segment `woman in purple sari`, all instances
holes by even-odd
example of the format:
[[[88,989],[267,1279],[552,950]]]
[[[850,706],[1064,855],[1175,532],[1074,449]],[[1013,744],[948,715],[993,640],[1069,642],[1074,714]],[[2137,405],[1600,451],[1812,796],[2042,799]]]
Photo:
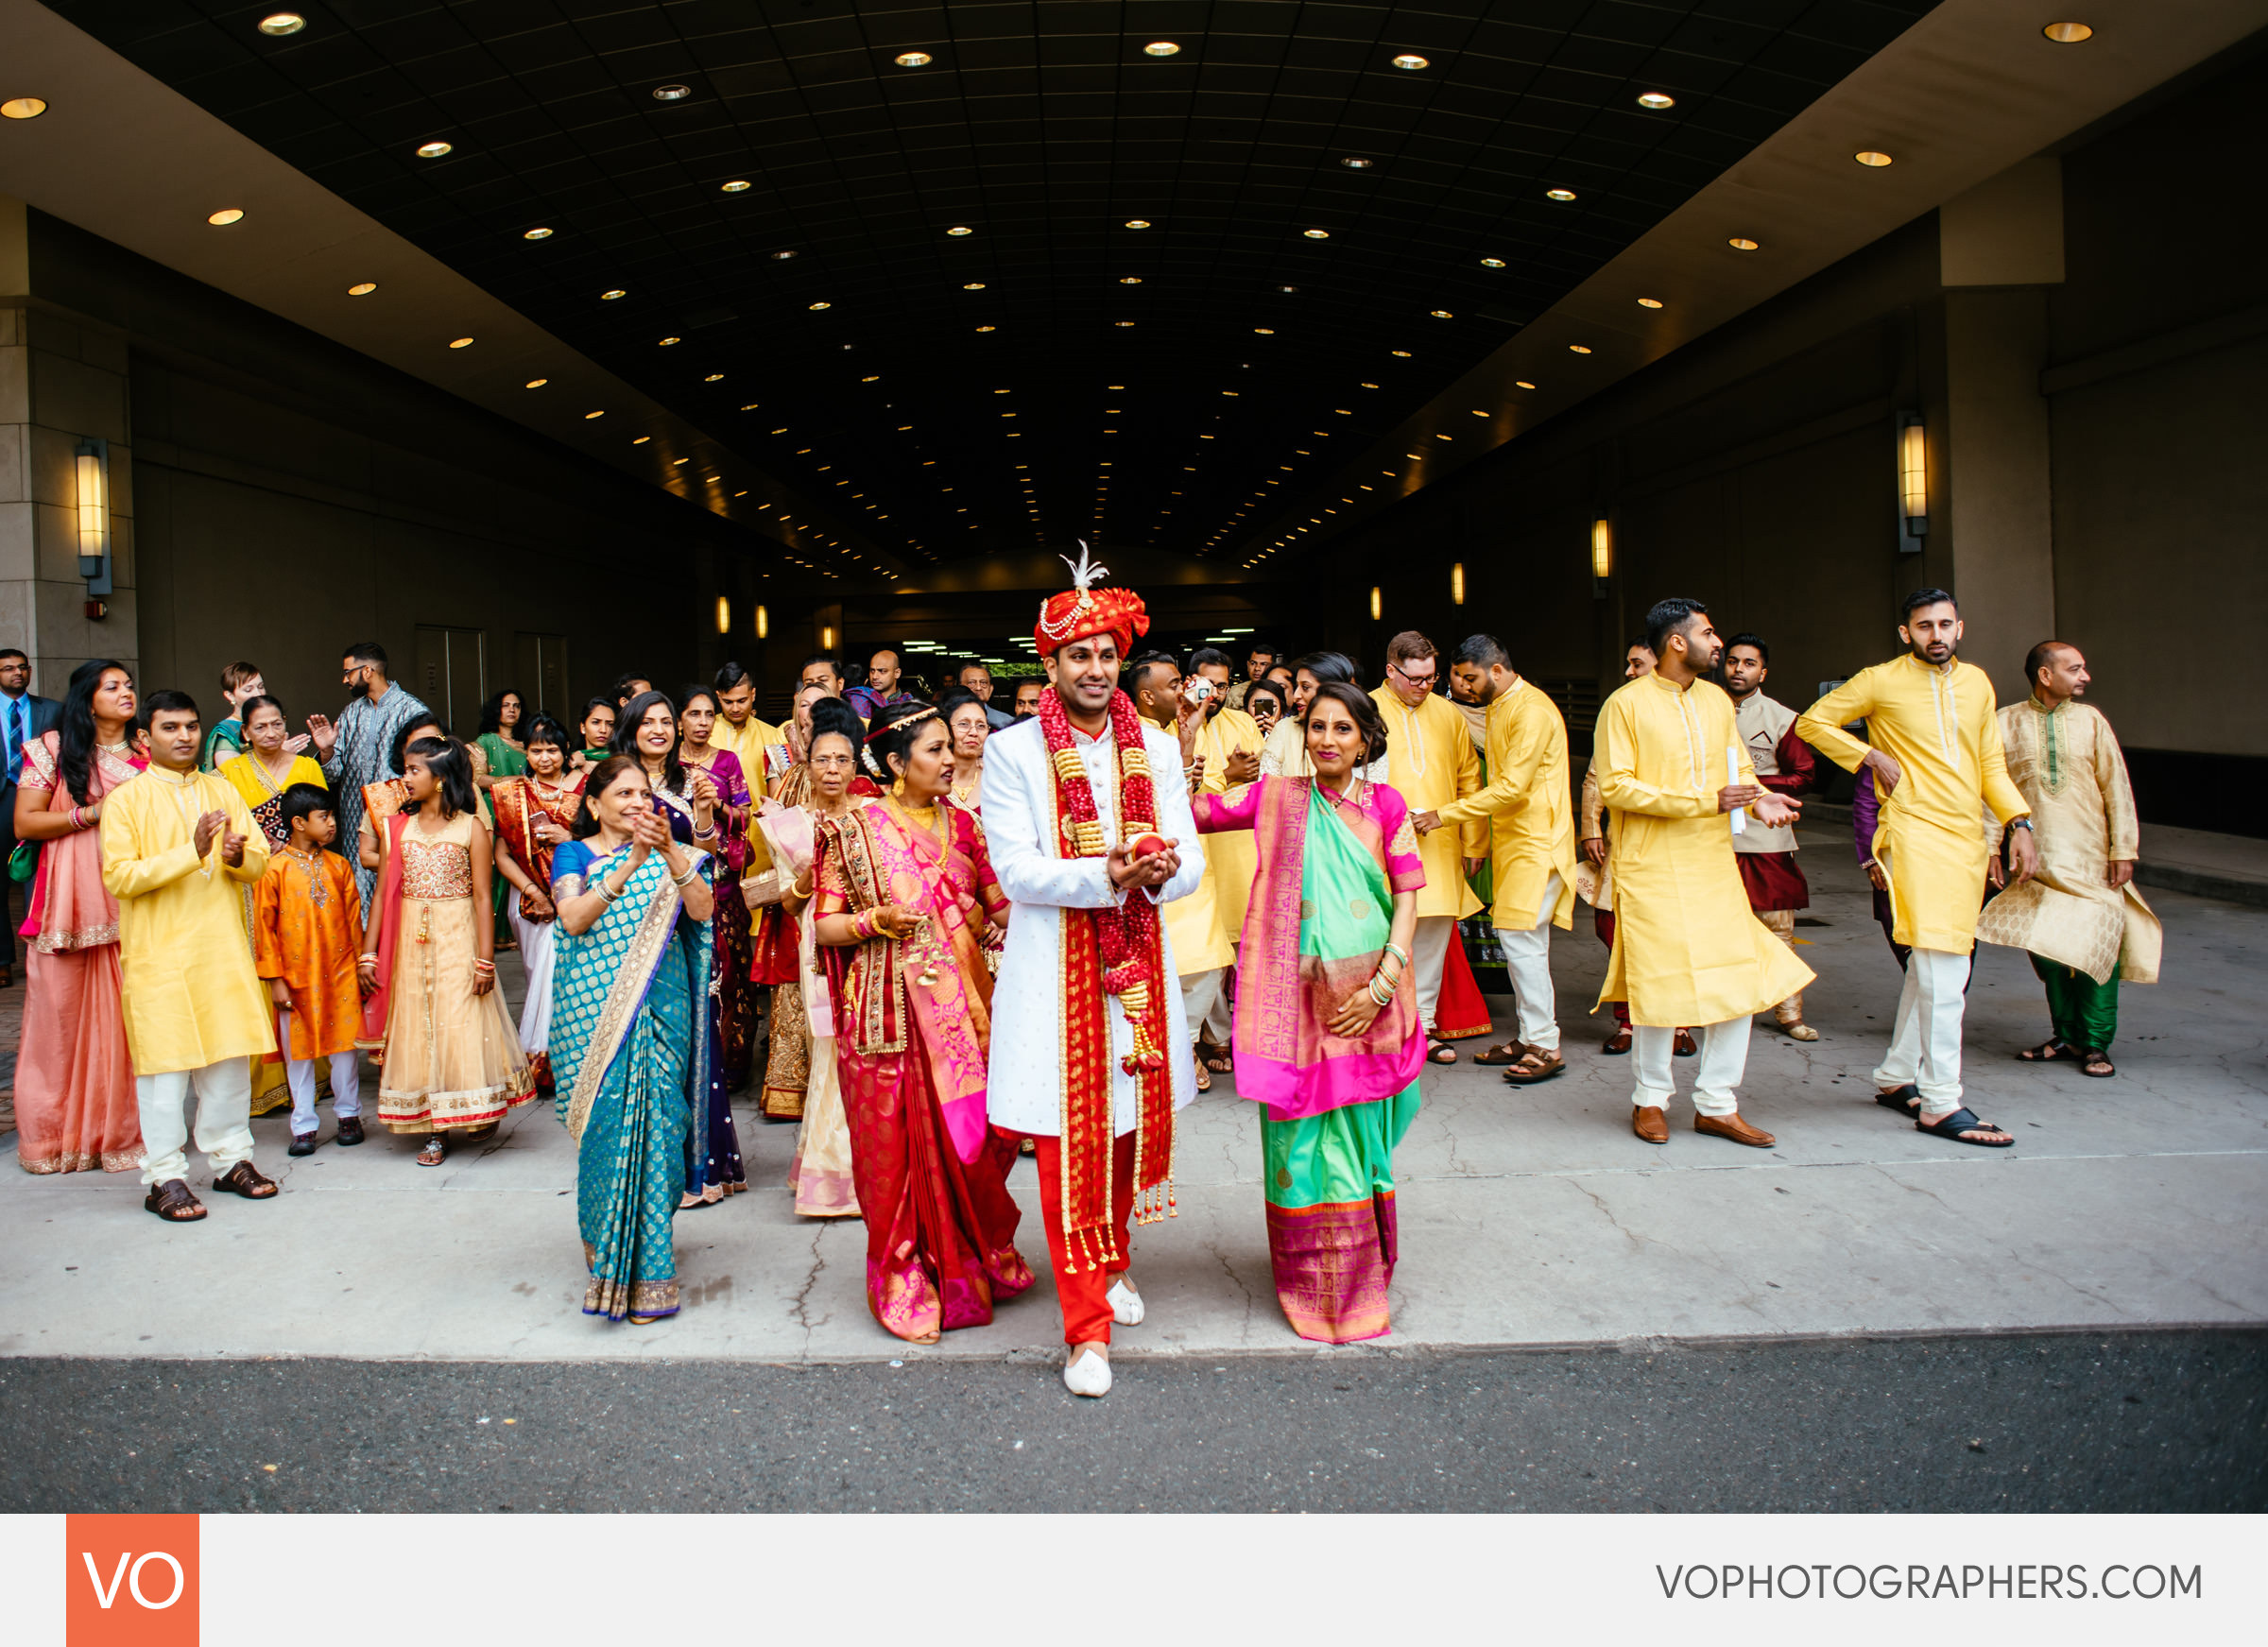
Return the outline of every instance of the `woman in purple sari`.
[[[1265,776],[1231,796],[1198,795],[1192,802],[1199,832],[1253,830],[1259,864],[1243,933],[1234,1045],[1239,1093],[1261,1103],[1270,1256],[1280,1306],[1299,1336],[1334,1344],[1377,1337],[1390,1330],[1388,1290],[1399,1247],[1391,1155],[1417,1114],[1426,1041],[1418,1019],[1408,953],[1424,875],[1405,800],[1393,787],[1361,778],[1360,769],[1384,759],[1386,733],[1372,698],[1349,684],[1320,684],[1303,717],[1309,777]]]
[[[727,1090],[738,1090],[749,1074],[756,1031],[756,999],[751,978],[754,961],[751,912],[738,893],[738,884],[748,859],[748,831],[753,813],[751,788],[737,755],[710,743],[721,709],[711,688],[689,685],[679,707],[679,754],[685,771],[705,773],[715,791],[716,841],[713,846],[719,899],[714,921],[716,983],[720,992],[716,1009]]]

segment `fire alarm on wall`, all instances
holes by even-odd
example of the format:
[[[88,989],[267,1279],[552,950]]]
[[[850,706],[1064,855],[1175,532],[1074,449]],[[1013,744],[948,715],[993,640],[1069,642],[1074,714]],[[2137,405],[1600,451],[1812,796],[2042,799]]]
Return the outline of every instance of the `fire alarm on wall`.
[[[85,616],[91,620],[101,620],[107,618],[108,612],[107,601],[97,598],[90,598],[85,602],[84,610]]]

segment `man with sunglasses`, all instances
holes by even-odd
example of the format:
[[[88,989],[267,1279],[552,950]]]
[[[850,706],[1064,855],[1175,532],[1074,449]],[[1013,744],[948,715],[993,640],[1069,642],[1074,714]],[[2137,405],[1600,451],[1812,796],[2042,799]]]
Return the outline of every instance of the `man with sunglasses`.
[[[357,840],[364,811],[362,798],[364,786],[398,775],[389,764],[397,733],[418,720],[433,718],[431,709],[407,690],[389,681],[387,654],[381,644],[372,640],[350,645],[342,659],[342,682],[352,696],[335,726],[321,714],[309,715],[307,726],[334,801],[340,841]],[[375,885],[375,871],[357,864],[356,875],[363,906],[369,908]]]
[[[1435,689],[1440,678],[1439,651],[1431,639],[1415,630],[1396,634],[1388,643],[1386,678],[1372,695],[1389,732],[1384,781],[1401,794],[1414,819],[1436,813],[1481,789],[1480,762],[1462,713]],[[1435,1064],[1456,1063],[1457,1052],[1443,1039],[1438,1017],[1443,977],[1457,921],[1482,907],[1466,878],[1488,850],[1486,819],[1476,817],[1454,828],[1427,833],[1418,846],[1427,882],[1418,894],[1417,927],[1412,944],[1418,1015],[1433,1043],[1427,1055]]]

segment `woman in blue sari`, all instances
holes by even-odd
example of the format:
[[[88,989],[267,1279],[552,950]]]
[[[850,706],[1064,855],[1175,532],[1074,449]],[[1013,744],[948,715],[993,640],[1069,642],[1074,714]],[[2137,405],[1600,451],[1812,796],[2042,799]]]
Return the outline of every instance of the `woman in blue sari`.
[[[576,837],[554,852],[552,895],[558,915],[550,1044],[560,1118],[578,1145],[577,1211],[590,1278],[583,1312],[644,1326],[680,1308],[670,1228],[696,1156],[708,1152],[704,1116],[713,1076],[709,990],[713,904],[712,859],[677,842],[653,807],[644,773],[634,758],[615,756],[592,770]]]

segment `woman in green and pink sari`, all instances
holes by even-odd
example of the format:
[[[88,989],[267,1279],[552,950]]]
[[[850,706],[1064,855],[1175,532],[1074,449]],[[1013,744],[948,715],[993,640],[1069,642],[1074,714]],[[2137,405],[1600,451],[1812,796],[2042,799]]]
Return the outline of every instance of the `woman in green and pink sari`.
[[[1385,754],[1386,730],[1370,697],[1349,684],[1324,683],[1308,708],[1304,728],[1313,778],[1263,777],[1232,796],[1196,796],[1193,803],[1199,832],[1253,830],[1259,866],[1244,928],[1233,1039],[1239,1094],[1261,1102],[1267,1224],[1278,1298],[1295,1332],[1334,1344],[1378,1337],[1390,1330],[1388,1295],[1398,1246],[1392,1153],[1417,1114],[1426,1048],[1408,958],[1423,869],[1402,796],[1358,774]]]

